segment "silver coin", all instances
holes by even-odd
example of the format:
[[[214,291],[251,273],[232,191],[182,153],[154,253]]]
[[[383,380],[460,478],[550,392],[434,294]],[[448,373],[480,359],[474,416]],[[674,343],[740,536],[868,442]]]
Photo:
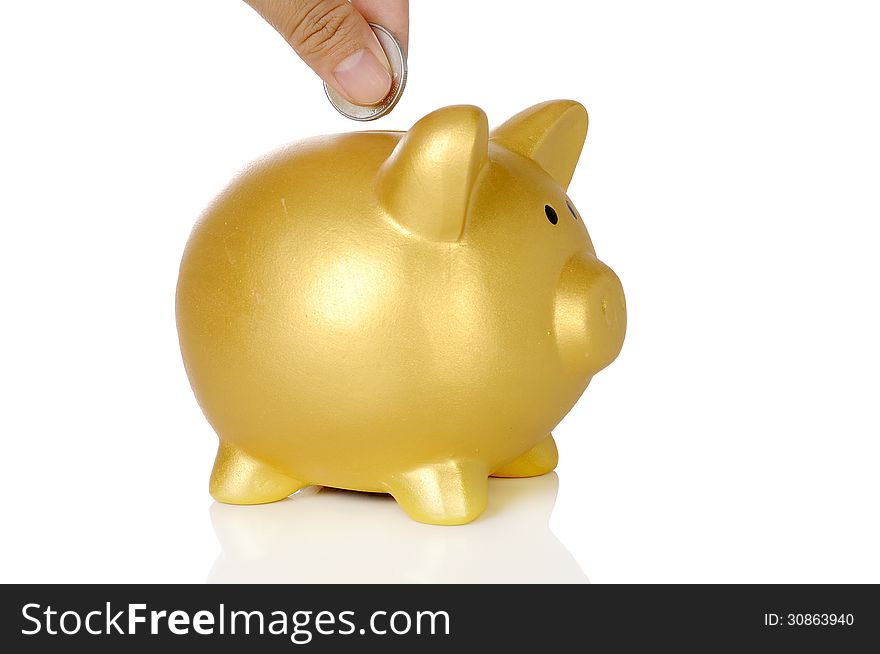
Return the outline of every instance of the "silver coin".
[[[392,82],[388,95],[379,103],[372,105],[357,105],[348,100],[333,88],[324,83],[325,92],[330,102],[339,113],[354,121],[369,121],[377,119],[391,111],[401,97],[405,86],[407,75],[407,61],[402,47],[392,33],[382,26],[370,23],[370,25],[385,53],[391,67]]]

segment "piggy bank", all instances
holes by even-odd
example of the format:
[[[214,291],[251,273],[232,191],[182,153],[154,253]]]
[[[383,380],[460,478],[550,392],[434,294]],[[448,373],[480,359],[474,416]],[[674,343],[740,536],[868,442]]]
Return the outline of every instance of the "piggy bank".
[[[587,112],[575,101],[553,101],[531,107],[490,132],[484,111],[472,106],[450,106],[427,115],[406,132],[372,131],[320,137],[295,143],[249,166],[208,208],[195,227],[183,254],[176,296],[177,325],[184,364],[196,398],[220,441],[208,489],[222,503],[255,504],[278,501],[308,484],[390,494],[413,519],[451,526],[475,520],[487,505],[488,477],[527,477],[552,471],[559,457],[551,432],[582,394],[594,374],[616,358],[624,338],[626,315],[623,289],[614,271],[598,260],[581,216],[566,192],[587,134]]]

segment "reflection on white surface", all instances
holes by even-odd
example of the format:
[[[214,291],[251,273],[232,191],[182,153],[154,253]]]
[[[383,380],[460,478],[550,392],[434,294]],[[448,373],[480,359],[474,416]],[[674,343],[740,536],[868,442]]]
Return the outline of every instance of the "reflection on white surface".
[[[484,515],[470,525],[443,527],[420,524],[409,519],[390,496],[311,487],[279,503],[256,506],[211,505],[210,516],[222,550],[207,579],[210,583],[267,582],[304,583],[338,582],[367,583],[538,583],[590,583],[572,556],[548,528],[558,489],[558,477],[553,473],[530,479],[490,479],[489,505]]]

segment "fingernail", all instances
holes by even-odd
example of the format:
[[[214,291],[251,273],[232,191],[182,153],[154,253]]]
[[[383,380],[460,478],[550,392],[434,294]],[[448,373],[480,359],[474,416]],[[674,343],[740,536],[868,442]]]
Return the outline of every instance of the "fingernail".
[[[391,87],[391,77],[388,71],[370,50],[363,49],[354,53],[342,61],[334,71],[334,76],[346,96],[355,103],[365,105],[376,104],[387,96]]]

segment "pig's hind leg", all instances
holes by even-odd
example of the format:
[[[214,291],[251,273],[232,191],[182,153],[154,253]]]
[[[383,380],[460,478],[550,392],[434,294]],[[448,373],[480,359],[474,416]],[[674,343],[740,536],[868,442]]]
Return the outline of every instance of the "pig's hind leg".
[[[210,480],[209,491],[213,498],[220,502],[230,504],[260,504],[274,502],[285,498],[308,484],[287,476],[262,463],[235,447],[221,441]]]
[[[493,477],[530,477],[542,475],[555,469],[558,462],[558,449],[551,434],[530,450],[509,463],[491,473]]]
[[[428,464],[404,473],[394,475],[385,484],[388,491],[409,516],[420,522],[441,525],[458,525],[471,522],[486,509],[488,490],[488,472],[483,464],[475,461],[451,460]]]

